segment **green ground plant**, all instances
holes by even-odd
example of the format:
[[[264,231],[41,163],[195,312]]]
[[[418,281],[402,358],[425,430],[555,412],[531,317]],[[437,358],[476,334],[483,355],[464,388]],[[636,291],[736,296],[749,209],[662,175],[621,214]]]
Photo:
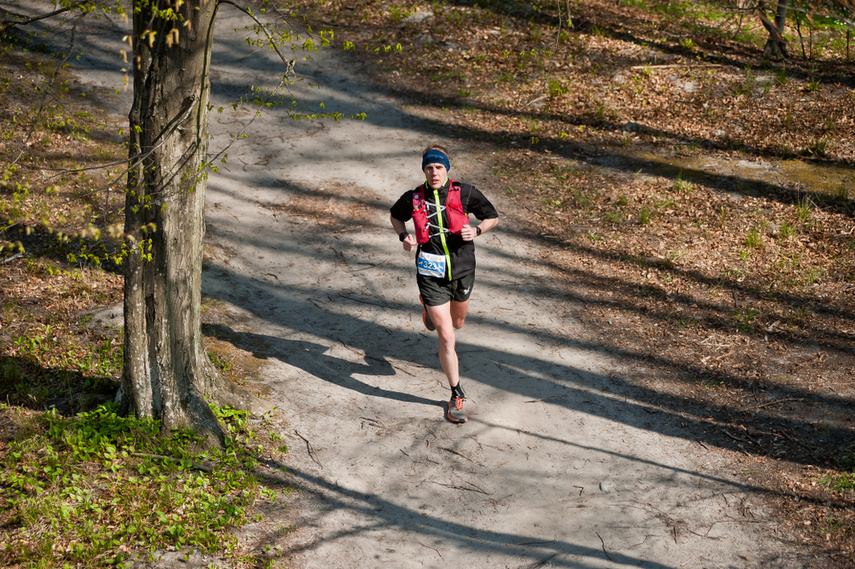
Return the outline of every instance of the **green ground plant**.
[[[26,415],[4,406],[0,413],[18,424],[18,434],[0,463],[0,482],[6,490],[0,505],[0,515],[5,520],[6,538],[0,556],[7,565],[112,567],[129,559],[131,552],[148,551],[152,553],[165,548],[185,548],[236,555],[242,553],[229,531],[253,518],[252,507],[258,500],[275,501],[279,494],[262,486],[254,473],[259,455],[247,443],[259,437],[250,427],[247,413],[225,408],[217,411],[233,436],[224,450],[201,450],[202,442],[191,432],[179,431],[163,436],[154,421],[117,416],[111,403],[72,417],[63,417],[54,410]]]
[[[689,193],[693,191],[695,187],[694,183],[689,180],[683,179],[682,175],[678,175],[674,183],[674,189],[681,193]]]
[[[753,249],[757,249],[762,248],[763,244],[762,238],[759,231],[756,229],[751,229],[746,235],[744,243],[746,247]]]
[[[742,308],[733,310],[732,315],[737,325],[737,330],[741,332],[750,332],[752,329],[759,315],[759,310],[752,308]]]
[[[813,213],[814,203],[810,196],[803,196],[798,202],[796,209],[796,214],[799,224],[806,225],[811,220]]]

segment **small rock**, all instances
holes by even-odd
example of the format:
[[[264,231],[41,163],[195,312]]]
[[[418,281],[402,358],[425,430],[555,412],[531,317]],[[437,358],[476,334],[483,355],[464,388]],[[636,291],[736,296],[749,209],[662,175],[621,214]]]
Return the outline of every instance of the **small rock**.
[[[88,328],[99,332],[113,335],[118,333],[119,329],[124,326],[124,321],[123,304],[118,304],[114,305],[104,306],[81,313]]]
[[[680,84],[680,88],[681,87],[685,93],[690,94],[696,92],[699,86],[696,82],[686,81]]]
[[[428,46],[433,45],[437,43],[436,39],[429,33],[418,34],[414,39],[414,44],[421,46]]]
[[[419,10],[415,12],[415,13],[403,20],[406,23],[412,24],[416,24],[424,22],[428,20],[433,19],[434,15],[433,10]]]
[[[605,493],[613,493],[617,491],[617,489],[614,483],[610,481],[604,481],[599,484],[600,490]]]

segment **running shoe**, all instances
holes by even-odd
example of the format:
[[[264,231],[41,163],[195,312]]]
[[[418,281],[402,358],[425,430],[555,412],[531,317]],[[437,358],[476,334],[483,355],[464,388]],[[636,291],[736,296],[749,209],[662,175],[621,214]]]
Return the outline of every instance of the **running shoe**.
[[[467,415],[463,407],[465,399],[461,397],[452,396],[448,404],[447,418],[450,422],[457,423],[465,423],[468,419]]]
[[[426,328],[430,331],[434,331],[436,330],[435,326],[432,322],[426,309],[426,306],[421,295],[419,295],[419,299],[423,306],[423,322]]]

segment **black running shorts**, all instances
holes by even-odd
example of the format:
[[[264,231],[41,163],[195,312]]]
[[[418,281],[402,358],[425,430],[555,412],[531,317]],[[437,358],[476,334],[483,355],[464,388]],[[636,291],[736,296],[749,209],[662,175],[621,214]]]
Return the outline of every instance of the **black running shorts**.
[[[475,273],[472,272],[462,277],[450,281],[446,279],[420,275],[417,274],[417,282],[420,293],[425,304],[429,306],[438,306],[452,301],[461,302],[468,300],[474,287]]]

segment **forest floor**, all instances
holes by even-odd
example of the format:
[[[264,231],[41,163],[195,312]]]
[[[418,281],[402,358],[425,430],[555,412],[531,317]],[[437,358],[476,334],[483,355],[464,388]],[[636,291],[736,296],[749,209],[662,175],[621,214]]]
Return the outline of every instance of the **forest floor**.
[[[377,47],[357,54],[371,80],[407,103],[410,112],[433,123],[444,137],[484,147],[484,164],[511,211],[501,212],[543,245],[541,263],[552,268],[589,336],[626,366],[625,375],[652,408],[668,408],[674,425],[712,454],[736,464],[746,483],[760,490],[791,538],[822,558],[824,566],[851,567],[855,556],[855,365],[855,237],[854,228],[855,92],[844,51],[802,55],[799,42],[792,42],[790,62],[766,63],[746,21],[716,27],[632,5],[597,0],[573,6],[571,28],[564,15],[523,4],[509,12],[454,3],[415,13],[397,2],[292,2],[315,28],[332,27],[337,41]],[[86,362],[87,354],[117,346],[118,337],[81,324],[81,310],[121,302],[121,277],[81,265],[70,274],[55,268],[68,252],[45,233],[21,230],[4,238],[23,241],[42,257],[4,255],[0,267],[3,288],[2,355],[42,370],[61,368],[69,357],[67,337],[74,337],[73,361]],[[48,381],[4,386],[7,402],[37,409],[51,403],[69,413],[110,397],[120,361],[75,371],[87,389],[56,392]],[[121,137],[85,135],[87,116],[80,115],[25,146],[61,163],[102,162],[122,156]],[[50,192],[27,199],[46,206],[44,217],[67,215],[69,225],[85,225],[93,215],[121,217],[116,195],[86,200],[84,208],[51,202]],[[63,181],[53,195],[78,197],[111,179],[109,174],[80,172]],[[258,364],[211,334],[211,350],[235,376]],[[3,125],[11,130],[15,108],[27,107],[25,82],[7,82]],[[3,62],[7,77],[41,76],[31,63]],[[306,219],[325,219],[321,201],[304,211]],[[6,177],[2,190],[11,196],[15,182]],[[79,262],[91,251],[75,249]],[[400,43],[402,51],[383,49]]]

